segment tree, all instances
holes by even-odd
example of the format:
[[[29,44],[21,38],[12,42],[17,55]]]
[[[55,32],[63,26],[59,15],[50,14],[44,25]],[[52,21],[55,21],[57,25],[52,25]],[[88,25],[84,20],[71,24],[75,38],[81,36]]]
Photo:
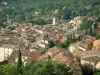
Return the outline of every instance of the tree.
[[[0,64],[0,75],[17,75],[17,70],[16,66],[13,66],[9,64],[5,64],[7,65],[3,65],[1,66]]]
[[[5,65],[4,64],[1,68],[0,66],[0,75],[17,75],[17,68],[16,67],[9,64]]]
[[[66,47],[64,43],[57,42],[56,45],[58,48],[62,48],[66,49]]]
[[[49,60],[45,61],[38,61],[37,63],[33,63],[31,62],[25,65],[23,72],[23,74],[21,75],[74,75],[72,74],[74,73],[70,72],[70,68],[68,67],[64,64],[59,63]]]
[[[49,41],[49,47],[51,48],[55,46],[55,41],[54,43],[51,39],[51,41]]]
[[[20,75],[22,72],[22,61],[21,50],[19,48],[18,59],[18,63],[17,70]]]
[[[96,39],[100,39],[100,34],[97,33],[96,35]]]
[[[68,48],[70,45],[70,41],[68,40],[67,39],[64,43],[66,47],[67,51],[68,49]]]
[[[45,25],[46,23],[44,20],[44,19],[39,18],[38,20],[38,24],[41,25]]]
[[[90,26],[89,29],[89,35],[91,35],[92,37],[93,33],[92,26]]]
[[[8,29],[11,30],[15,30],[17,28],[14,26],[9,26]]]
[[[85,30],[90,28],[88,27],[91,27],[93,23],[93,21],[91,20],[86,20],[88,21],[84,21],[81,25],[80,23],[80,29]]]
[[[93,75],[100,75],[100,72],[97,72]]]
[[[70,14],[71,16],[70,12],[71,14],[70,10],[65,9],[63,15],[63,19],[66,20],[70,19]]]
[[[25,21],[26,18],[25,15],[22,15],[18,14],[17,16],[16,14],[15,20],[18,21]]]

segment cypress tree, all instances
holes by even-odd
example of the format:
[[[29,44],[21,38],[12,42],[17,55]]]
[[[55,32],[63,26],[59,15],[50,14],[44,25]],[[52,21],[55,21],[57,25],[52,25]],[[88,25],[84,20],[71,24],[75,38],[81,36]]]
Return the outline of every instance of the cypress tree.
[[[51,41],[49,41],[49,47],[51,48],[55,46],[55,41],[54,43],[51,39]]]
[[[88,29],[86,29],[85,34],[86,36],[88,33]]]
[[[22,72],[22,61],[21,50],[19,48],[18,59],[18,67],[17,68],[18,74],[21,74]]]

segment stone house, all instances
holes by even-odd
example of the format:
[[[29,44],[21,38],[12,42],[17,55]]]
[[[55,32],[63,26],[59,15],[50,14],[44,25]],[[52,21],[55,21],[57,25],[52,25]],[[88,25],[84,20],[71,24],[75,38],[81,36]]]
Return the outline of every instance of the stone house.
[[[8,60],[9,56],[10,56],[14,49],[16,49],[16,46],[12,44],[5,44],[1,46],[0,49],[0,61]]]

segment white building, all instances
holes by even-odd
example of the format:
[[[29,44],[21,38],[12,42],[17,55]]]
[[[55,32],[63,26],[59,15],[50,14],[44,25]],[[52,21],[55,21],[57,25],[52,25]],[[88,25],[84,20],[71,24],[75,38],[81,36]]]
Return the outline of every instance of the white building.
[[[53,25],[56,25],[58,23],[56,18],[54,16],[53,21]]]
[[[0,62],[6,60],[8,60],[8,56],[9,57],[16,46],[14,45],[8,44],[4,44],[4,45],[0,47]]]

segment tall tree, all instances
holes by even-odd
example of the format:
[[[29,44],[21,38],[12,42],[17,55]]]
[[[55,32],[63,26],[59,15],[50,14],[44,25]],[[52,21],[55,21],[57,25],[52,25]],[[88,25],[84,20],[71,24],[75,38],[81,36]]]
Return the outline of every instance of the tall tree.
[[[18,74],[21,74],[22,72],[22,59],[21,50],[19,48],[18,59],[18,67],[17,68]]]
[[[64,42],[64,46],[65,44],[67,51],[69,46],[70,46],[70,42],[71,41],[67,40]]]

